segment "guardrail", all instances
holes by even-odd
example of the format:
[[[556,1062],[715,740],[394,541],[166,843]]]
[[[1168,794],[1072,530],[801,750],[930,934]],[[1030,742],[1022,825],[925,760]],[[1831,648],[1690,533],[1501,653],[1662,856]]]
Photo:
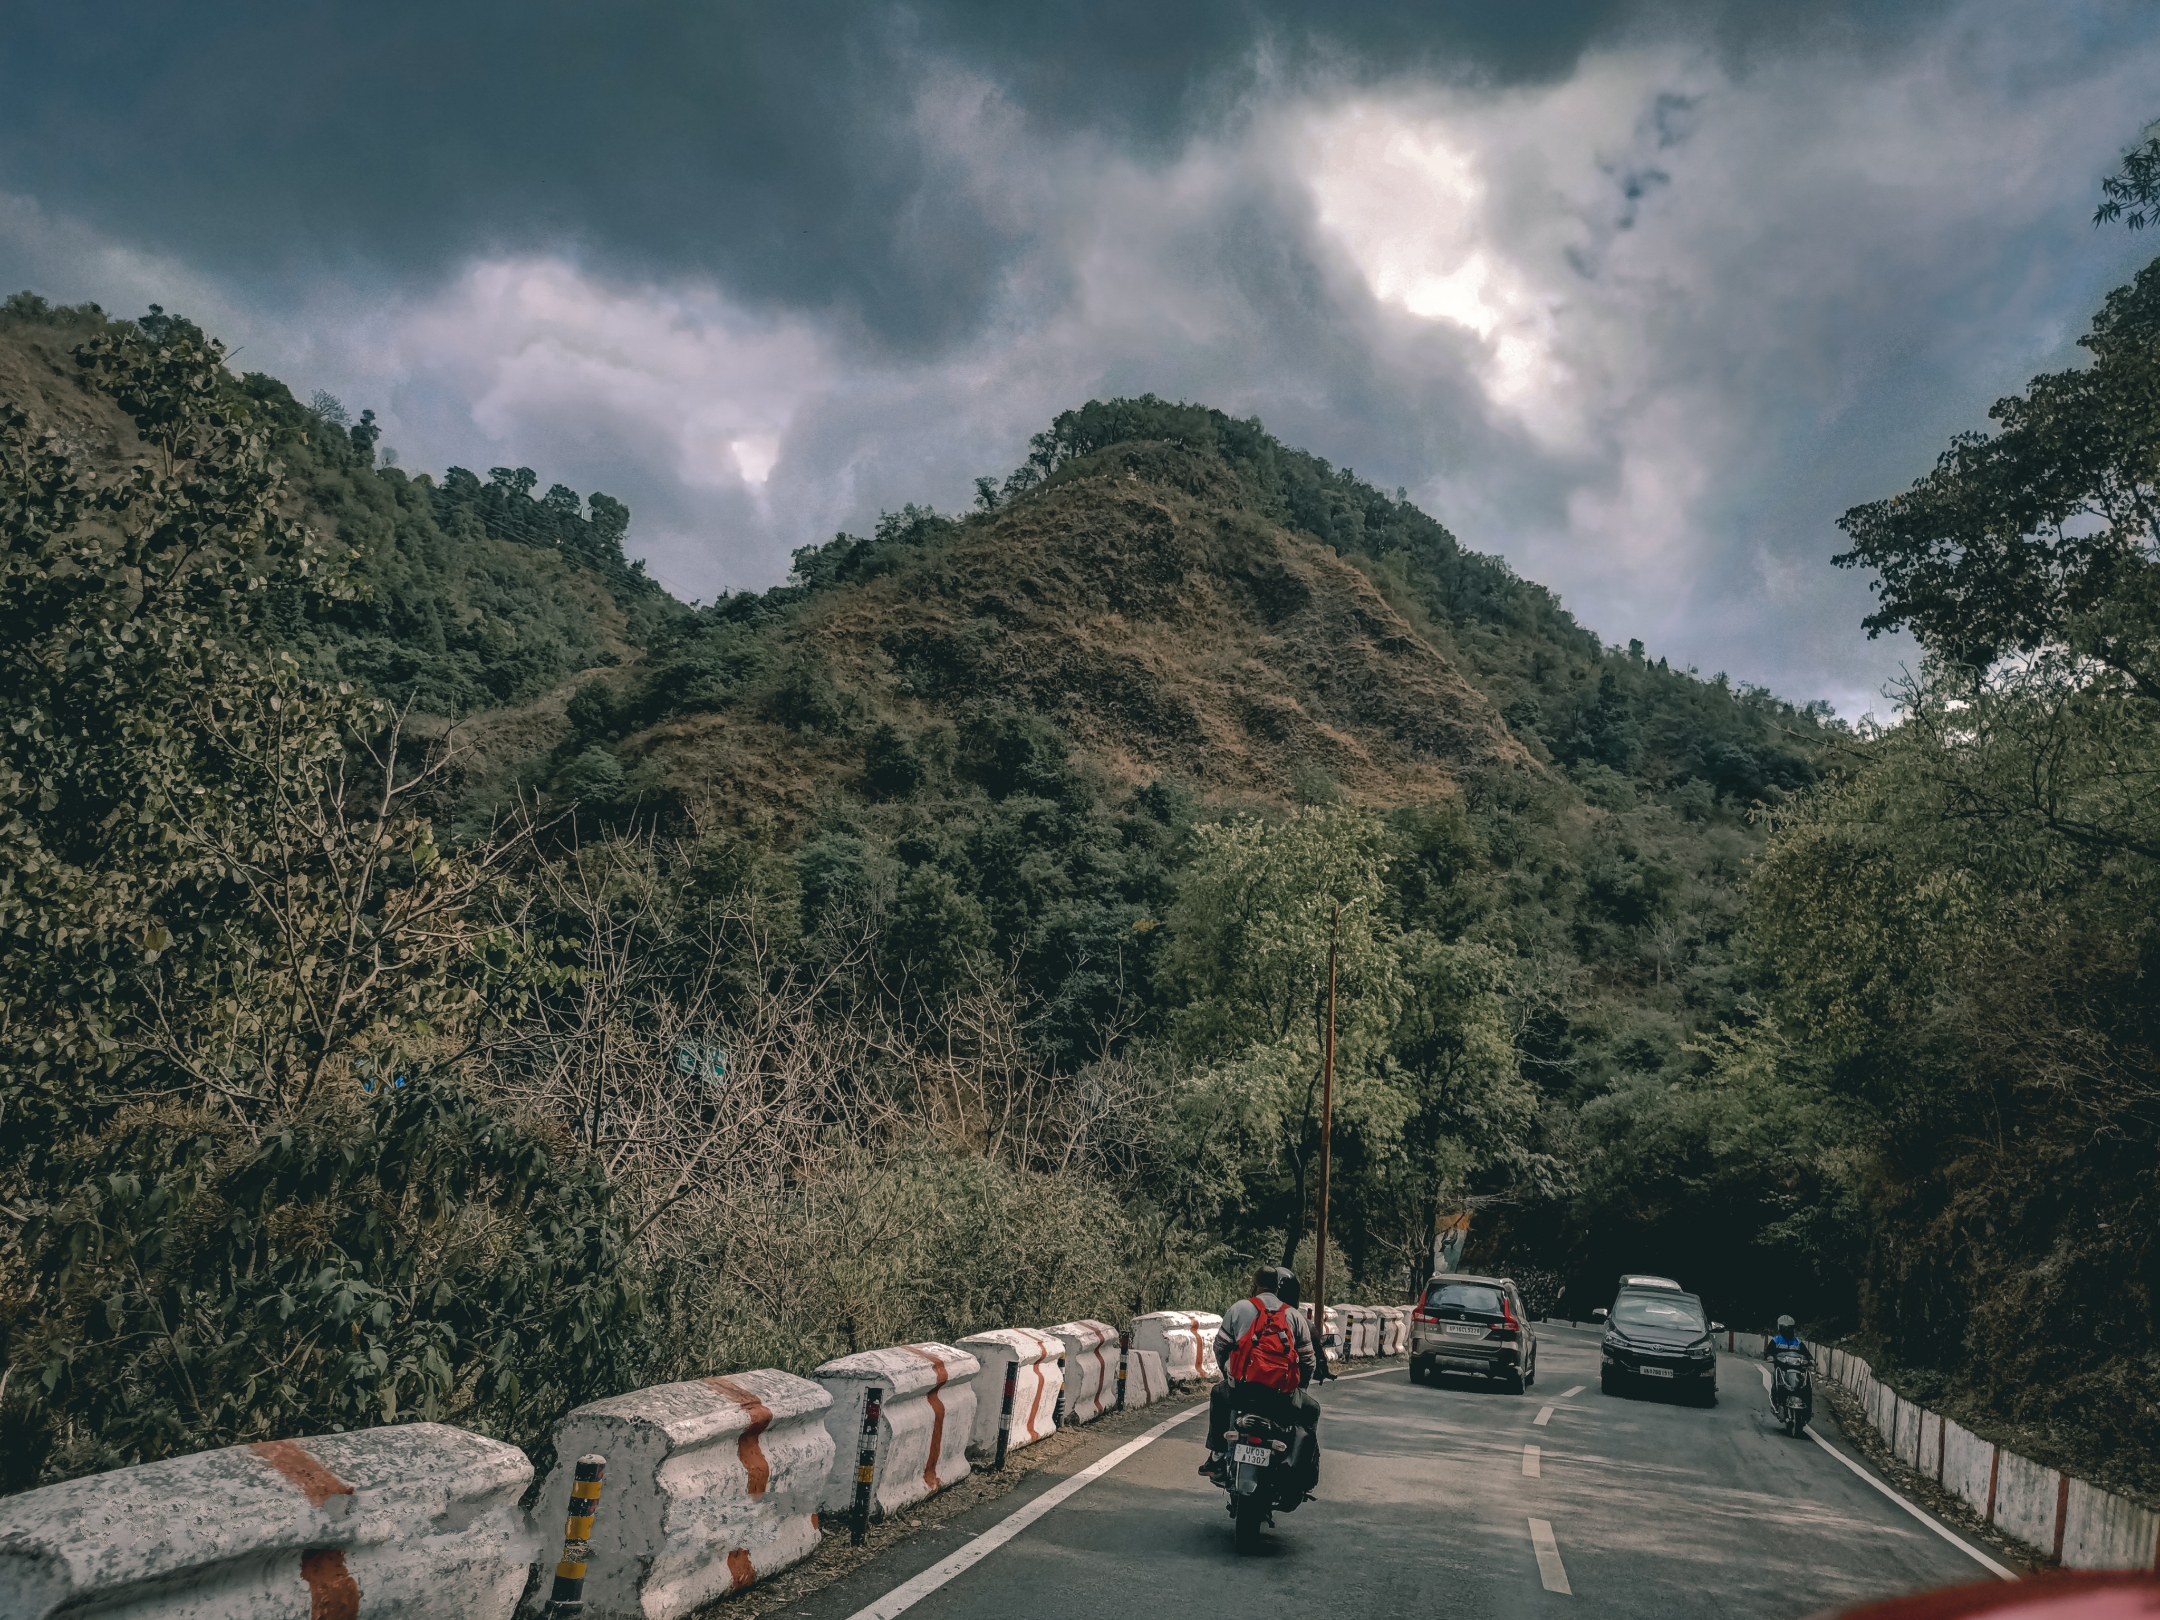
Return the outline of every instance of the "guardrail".
[[[929,1343],[883,1348],[825,1363],[810,1380],[766,1368],[641,1389],[578,1407],[553,1435],[558,1462],[530,1510],[521,1505],[534,1471],[519,1449],[445,1424],[417,1423],[204,1452],[82,1478],[9,1497],[0,1541],[0,1616],[15,1620],[125,1611],[130,1620],[230,1620],[284,1614],[372,1620],[531,1620],[560,1596],[590,1620],[674,1620],[803,1560],[819,1545],[822,1516],[851,1511],[860,1482],[867,1517],[891,1514],[967,1478],[970,1453],[993,1456],[1007,1365],[1018,1362],[1009,1449],[1117,1408],[1121,1334],[1104,1321],[977,1334],[958,1346]],[[1136,1319],[1122,1386],[1127,1407],[1168,1399],[1175,1383],[1214,1378],[1214,1312],[1163,1312]],[[881,1403],[873,1427],[864,1423],[871,1390]]]
[[[1943,1415],[1907,1400],[1875,1375],[1870,1363],[1848,1351],[1809,1342],[1819,1369],[1858,1397],[1870,1423],[1900,1460],[1967,1503],[1982,1519],[2071,1569],[2160,1568],[2160,1513],[1998,1446]]]

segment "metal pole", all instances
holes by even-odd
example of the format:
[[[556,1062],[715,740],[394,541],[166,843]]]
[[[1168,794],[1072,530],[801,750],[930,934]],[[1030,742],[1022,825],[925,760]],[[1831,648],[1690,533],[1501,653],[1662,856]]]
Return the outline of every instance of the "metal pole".
[[[1006,1366],[1001,1410],[993,1468],[1001,1471],[1005,1461],[1015,1402],[1018,1362],[1009,1360]]]
[[[876,1443],[881,1409],[882,1389],[870,1386],[866,1389],[860,1436],[850,1537],[852,1546],[864,1545],[871,1510]]]
[[[561,1561],[557,1565],[546,1614],[553,1620],[579,1615],[584,1608],[583,1591],[593,1526],[604,1484],[605,1458],[589,1454],[577,1460],[566,1519],[565,1540]]]
[[[1063,1425],[1064,1407],[1063,1402],[1066,1367],[1065,1356],[1061,1353],[1058,1359],[1058,1371],[1059,1385],[1053,1412],[1053,1429],[1061,1429]]]
[[[1331,1175],[1332,1091],[1335,1060],[1336,1005],[1340,912],[1339,903],[1332,909],[1327,1008],[1323,1072],[1323,1128],[1321,1148],[1321,1179],[1314,1289],[1315,1315],[1315,1337],[1322,1376],[1328,1373],[1325,1349],[1325,1278]]]

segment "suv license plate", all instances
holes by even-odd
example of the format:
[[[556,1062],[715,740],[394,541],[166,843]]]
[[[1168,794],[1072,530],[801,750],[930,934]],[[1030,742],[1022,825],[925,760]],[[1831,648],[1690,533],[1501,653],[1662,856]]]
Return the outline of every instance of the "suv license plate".
[[[1233,1459],[1236,1463],[1260,1466],[1268,1465],[1272,1459],[1268,1447],[1239,1444],[1234,1447]]]
[[[1473,1326],[1449,1326],[1444,1329],[1445,1335],[1460,1337],[1483,1337],[1486,1330],[1481,1327]]]
[[[1671,1378],[1675,1376],[1673,1369],[1650,1367],[1646,1366],[1638,1369],[1643,1376],[1665,1378]]]

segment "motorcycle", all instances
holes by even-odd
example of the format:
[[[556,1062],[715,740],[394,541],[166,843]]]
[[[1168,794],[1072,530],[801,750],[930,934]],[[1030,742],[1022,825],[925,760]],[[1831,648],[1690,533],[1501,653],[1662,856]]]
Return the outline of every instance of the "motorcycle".
[[[1262,1527],[1273,1528],[1275,1511],[1289,1512],[1309,1498],[1309,1478],[1311,1437],[1280,1410],[1232,1409],[1232,1426],[1222,1437],[1229,1449],[1223,1463],[1213,1476],[1215,1485],[1229,1493],[1228,1510],[1235,1523],[1236,1552],[1246,1555],[1257,1550]],[[1260,1403],[1245,1401],[1241,1391],[1241,1403],[1257,1409]]]
[[[1787,1350],[1772,1353],[1771,1362],[1771,1408],[1779,1424],[1794,1438],[1800,1437],[1812,1419],[1812,1360],[1804,1351]]]

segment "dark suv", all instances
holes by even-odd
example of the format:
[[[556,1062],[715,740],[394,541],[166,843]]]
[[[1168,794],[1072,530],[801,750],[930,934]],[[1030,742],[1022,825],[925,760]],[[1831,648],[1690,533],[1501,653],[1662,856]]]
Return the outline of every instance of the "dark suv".
[[[1716,1400],[1716,1353],[1710,1334],[1722,1330],[1723,1324],[1709,1321],[1698,1296],[1665,1288],[1620,1290],[1605,1317],[1600,1388],[1609,1395],[1628,1387],[1658,1385],[1672,1388],[1707,1406]]]
[[[1537,1342],[1517,1287],[1510,1279],[1460,1275],[1435,1276],[1411,1318],[1410,1369],[1413,1382],[1426,1382],[1442,1371],[1472,1374],[1501,1380],[1512,1393],[1521,1393],[1535,1381]]]

